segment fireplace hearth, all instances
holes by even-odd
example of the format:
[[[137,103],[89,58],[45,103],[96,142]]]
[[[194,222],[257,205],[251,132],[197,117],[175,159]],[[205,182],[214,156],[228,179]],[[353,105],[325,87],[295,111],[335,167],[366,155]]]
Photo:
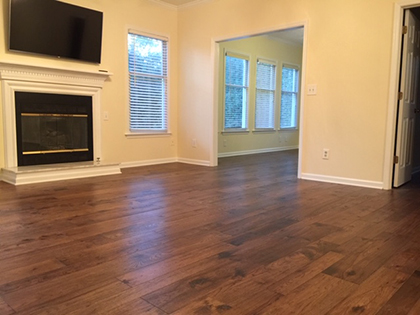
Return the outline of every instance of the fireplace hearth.
[[[16,131],[18,166],[36,165],[73,162],[92,161],[93,157],[92,114],[92,97],[87,96],[54,94],[22,92],[15,92],[16,124]]]

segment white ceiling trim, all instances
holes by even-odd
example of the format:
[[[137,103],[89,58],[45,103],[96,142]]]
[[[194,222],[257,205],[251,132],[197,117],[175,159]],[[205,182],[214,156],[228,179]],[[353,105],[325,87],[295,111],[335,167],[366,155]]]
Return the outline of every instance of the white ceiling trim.
[[[214,1],[212,0],[195,0],[193,1],[192,1],[188,3],[186,3],[177,7],[180,9],[182,9],[194,6],[199,5],[204,3]]]
[[[203,3],[213,1],[211,0],[195,0],[188,2],[184,4],[179,5],[175,5],[165,1],[166,0],[149,0],[149,1],[168,8],[178,10],[178,9],[182,9],[198,5]]]
[[[149,1],[157,4],[161,6],[175,10],[179,9],[178,8],[178,6],[172,4],[159,0],[149,0]]]

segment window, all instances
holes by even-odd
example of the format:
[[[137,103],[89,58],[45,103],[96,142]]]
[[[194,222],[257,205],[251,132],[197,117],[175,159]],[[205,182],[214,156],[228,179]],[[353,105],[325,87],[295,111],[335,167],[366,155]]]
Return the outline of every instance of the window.
[[[280,124],[280,128],[297,128],[298,97],[299,83],[299,71],[297,67],[287,65],[283,65],[282,74],[282,84],[281,105]]]
[[[130,107],[130,131],[139,132],[149,132],[153,131],[158,132],[167,132],[167,41],[161,39],[144,36],[129,32],[128,37],[129,77]]]
[[[255,115],[255,129],[274,129],[274,116],[275,100],[276,78],[276,65],[268,61],[258,60],[257,64],[256,85],[256,92]]]
[[[225,105],[224,130],[247,129],[248,119],[248,106],[249,62],[247,58],[236,54],[226,53],[225,56]]]

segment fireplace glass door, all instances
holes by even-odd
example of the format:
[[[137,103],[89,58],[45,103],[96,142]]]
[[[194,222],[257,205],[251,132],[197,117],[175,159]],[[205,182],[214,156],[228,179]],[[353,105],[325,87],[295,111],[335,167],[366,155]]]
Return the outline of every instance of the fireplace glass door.
[[[92,121],[92,112],[91,97],[34,93],[28,93],[16,92],[16,115],[18,158],[18,166],[68,162],[87,161],[93,160]]]
[[[37,154],[50,154],[62,152],[88,151],[87,135],[88,123],[88,115],[51,114],[21,113],[22,127],[22,155]]]

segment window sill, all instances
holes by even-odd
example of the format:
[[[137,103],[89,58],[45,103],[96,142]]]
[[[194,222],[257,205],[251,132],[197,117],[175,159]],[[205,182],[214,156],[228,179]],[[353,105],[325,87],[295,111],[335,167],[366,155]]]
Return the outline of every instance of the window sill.
[[[220,133],[223,134],[242,134],[251,132],[247,129],[235,129],[233,130],[224,130]]]
[[[165,137],[170,136],[173,134],[169,132],[164,131],[166,132],[131,132],[125,133],[125,137],[129,139],[141,138],[154,137],[152,138],[159,137]]]
[[[263,128],[259,129],[255,129],[251,132],[256,133],[273,133],[277,131],[274,129],[268,128],[264,129]]]
[[[280,131],[296,131],[299,129],[296,127],[291,127],[289,128],[282,128],[278,130]]]

